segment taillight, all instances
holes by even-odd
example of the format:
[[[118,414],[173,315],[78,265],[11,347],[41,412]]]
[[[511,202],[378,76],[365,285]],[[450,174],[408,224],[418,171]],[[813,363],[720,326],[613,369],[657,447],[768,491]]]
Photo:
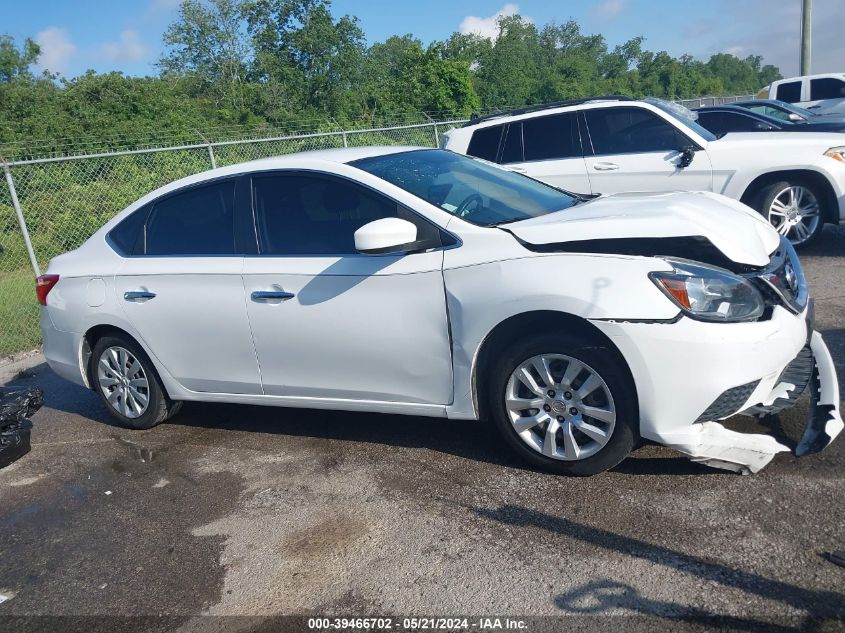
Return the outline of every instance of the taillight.
[[[49,293],[59,280],[60,276],[53,274],[40,275],[36,280],[36,292],[40,305],[46,305],[47,297]]]

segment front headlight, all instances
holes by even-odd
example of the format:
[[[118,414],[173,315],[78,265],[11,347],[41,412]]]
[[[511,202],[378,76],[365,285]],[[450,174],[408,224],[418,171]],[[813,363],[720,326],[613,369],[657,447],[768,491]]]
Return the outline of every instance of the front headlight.
[[[726,271],[683,261],[667,260],[675,269],[671,272],[652,272],[649,276],[662,292],[690,317],[701,320],[715,322],[736,322],[757,320],[763,315],[765,304],[762,294],[745,279]]]
[[[845,163],[845,146],[840,146],[828,149],[824,154],[826,156],[832,158],[841,162]]]

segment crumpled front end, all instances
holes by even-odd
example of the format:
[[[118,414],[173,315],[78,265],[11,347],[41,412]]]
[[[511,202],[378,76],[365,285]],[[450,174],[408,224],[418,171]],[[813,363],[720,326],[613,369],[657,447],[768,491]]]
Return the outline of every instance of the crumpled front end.
[[[779,411],[794,405],[804,388],[804,384],[809,383],[811,404],[806,428],[800,441],[794,450],[796,456],[801,457],[819,452],[828,446],[844,427],[839,406],[839,390],[835,366],[821,335],[813,331],[809,347],[811,353],[806,376],[788,372],[795,362],[786,368],[770,392],[762,401],[744,409],[740,412],[758,415]],[[746,474],[757,472],[769,463],[777,453],[791,451],[789,447],[766,435],[735,432],[714,421],[703,421],[694,423],[695,432],[686,442],[666,445],[690,456],[693,461]],[[805,364],[802,358],[797,365]]]
[[[616,345],[628,362],[638,392],[641,437],[682,452],[697,462],[742,473],[755,473],[767,465],[777,453],[792,450],[769,435],[742,433],[725,428],[720,421],[739,413],[761,416],[792,407],[805,387],[811,391],[811,408],[806,430],[794,451],[799,457],[823,450],[843,429],[839,403],[839,392],[835,366],[821,335],[813,330],[812,310],[809,305],[800,315],[778,307],[767,321],[726,325],[703,323],[684,317],[674,322],[655,322],[593,321]]]

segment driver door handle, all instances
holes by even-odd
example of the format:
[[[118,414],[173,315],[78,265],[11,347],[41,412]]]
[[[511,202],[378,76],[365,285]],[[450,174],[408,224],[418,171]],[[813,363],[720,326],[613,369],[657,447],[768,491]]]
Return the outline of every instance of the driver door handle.
[[[611,171],[619,169],[619,165],[615,163],[609,162],[598,162],[593,165],[593,169],[597,171]]]
[[[252,301],[259,302],[280,301],[284,301],[293,298],[295,295],[289,292],[278,290],[279,291],[253,291],[251,294]]]
[[[140,291],[128,291],[124,293],[124,300],[133,302],[138,301],[144,301],[156,298],[156,294],[152,292],[138,290]]]

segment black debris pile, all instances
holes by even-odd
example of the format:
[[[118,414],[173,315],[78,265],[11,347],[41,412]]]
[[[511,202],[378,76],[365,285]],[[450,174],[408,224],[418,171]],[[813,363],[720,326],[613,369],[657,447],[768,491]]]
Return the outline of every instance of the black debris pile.
[[[24,389],[8,389],[0,388],[0,468],[7,466],[29,452],[31,447],[30,439],[32,424],[28,418],[41,408],[43,401],[43,391],[35,386]]]

